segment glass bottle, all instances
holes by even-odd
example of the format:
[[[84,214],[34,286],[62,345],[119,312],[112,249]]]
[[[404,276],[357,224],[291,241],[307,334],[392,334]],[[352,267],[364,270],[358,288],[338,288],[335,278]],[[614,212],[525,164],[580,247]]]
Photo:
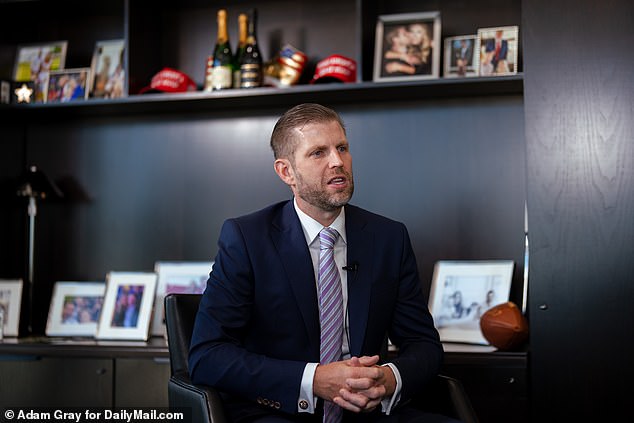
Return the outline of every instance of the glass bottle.
[[[231,88],[233,80],[233,57],[230,45],[227,29],[227,13],[225,9],[220,9],[217,14],[218,33],[213,56],[213,61],[210,73],[210,78],[206,78],[205,90],[219,90]],[[210,86],[207,86],[208,81]]]
[[[248,17],[246,13],[241,13],[238,18],[239,38],[238,46],[237,47],[234,61],[236,65],[234,70],[233,77],[233,88],[240,88],[240,66],[244,52],[246,48],[247,41],[248,23]]]
[[[257,13],[256,9],[252,9],[250,17],[248,21],[248,33],[246,45],[240,64],[240,88],[249,88],[258,87],[262,85],[263,62],[257,42],[256,32],[257,20]]]

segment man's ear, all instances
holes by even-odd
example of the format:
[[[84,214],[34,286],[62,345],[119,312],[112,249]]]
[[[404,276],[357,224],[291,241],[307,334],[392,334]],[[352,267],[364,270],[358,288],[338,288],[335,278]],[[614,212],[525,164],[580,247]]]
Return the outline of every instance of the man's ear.
[[[294,185],[294,173],[291,165],[289,159],[277,159],[274,163],[274,168],[276,173],[280,178],[283,182],[290,186]]]

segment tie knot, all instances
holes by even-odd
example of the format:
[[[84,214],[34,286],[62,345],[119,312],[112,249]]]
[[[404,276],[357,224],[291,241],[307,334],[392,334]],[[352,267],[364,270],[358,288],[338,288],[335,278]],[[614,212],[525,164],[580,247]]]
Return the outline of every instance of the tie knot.
[[[325,227],[319,232],[320,244],[320,249],[324,250],[325,249],[333,249],[336,241],[339,235],[339,233],[334,229],[329,227]]]

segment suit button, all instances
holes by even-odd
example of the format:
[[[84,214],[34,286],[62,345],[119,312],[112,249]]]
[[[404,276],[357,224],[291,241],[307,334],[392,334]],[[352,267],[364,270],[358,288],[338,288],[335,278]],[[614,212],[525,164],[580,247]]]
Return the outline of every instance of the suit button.
[[[299,405],[300,409],[304,410],[308,409],[309,405],[307,401],[305,400],[300,400]]]
[[[275,401],[273,405],[275,409],[280,409],[281,407],[281,406],[280,402]]]
[[[260,397],[259,396],[256,400],[258,404],[263,404],[263,399]]]
[[[263,399],[262,404],[266,406],[269,406],[270,402],[268,399]]]

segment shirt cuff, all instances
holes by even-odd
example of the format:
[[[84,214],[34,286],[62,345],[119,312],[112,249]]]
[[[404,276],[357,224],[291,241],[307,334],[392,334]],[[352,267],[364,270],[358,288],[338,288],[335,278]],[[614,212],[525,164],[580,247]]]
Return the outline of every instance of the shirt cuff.
[[[399,403],[402,386],[402,381],[400,373],[395,365],[391,363],[388,363],[383,366],[388,366],[393,371],[396,381],[396,387],[394,392],[391,397],[385,397],[381,402],[382,411],[389,416],[394,407]]]
[[[297,409],[298,413],[314,413],[317,400],[314,396],[313,389],[313,384],[315,372],[318,365],[318,363],[307,363],[303,373],[297,405]]]

